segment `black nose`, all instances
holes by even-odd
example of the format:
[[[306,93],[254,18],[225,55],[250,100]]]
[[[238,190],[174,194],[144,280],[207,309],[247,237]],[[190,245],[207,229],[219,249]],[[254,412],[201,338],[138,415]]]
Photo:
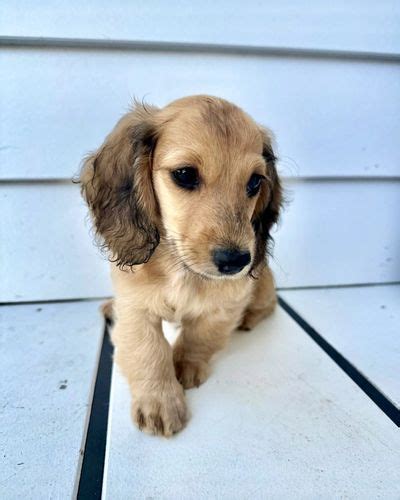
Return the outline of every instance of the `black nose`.
[[[250,254],[247,250],[243,251],[231,248],[223,248],[214,250],[213,255],[213,260],[216,266],[221,273],[230,275],[235,274],[241,271],[246,265],[250,263]]]

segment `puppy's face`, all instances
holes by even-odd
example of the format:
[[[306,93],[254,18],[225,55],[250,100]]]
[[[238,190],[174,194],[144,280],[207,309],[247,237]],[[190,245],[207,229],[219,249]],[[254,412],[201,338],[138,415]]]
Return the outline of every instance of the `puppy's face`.
[[[264,260],[271,226],[277,221],[281,200],[281,189],[274,163],[274,157],[269,136],[240,109],[224,100],[205,96],[196,96],[176,101],[163,109],[138,107],[121,120],[100,149],[85,162],[81,177],[84,195],[92,211],[97,230],[119,265],[133,265],[145,262],[150,258],[162,236],[174,250],[176,267],[182,267],[208,278],[237,278],[249,273]]]
[[[153,180],[166,237],[176,249],[177,259],[183,266],[201,275],[212,278],[238,278],[250,272],[257,256],[257,244],[254,223],[257,211],[271,195],[272,183],[271,166],[265,155],[265,144],[268,140],[257,125],[238,108],[223,101],[201,101],[194,100],[177,107],[159,139],[155,150],[153,168]]]

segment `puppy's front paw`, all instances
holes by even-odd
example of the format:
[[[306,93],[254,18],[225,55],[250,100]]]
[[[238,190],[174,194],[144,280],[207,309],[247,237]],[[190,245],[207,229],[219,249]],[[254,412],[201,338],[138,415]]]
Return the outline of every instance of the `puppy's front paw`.
[[[133,398],[132,407],[132,419],[139,429],[150,434],[161,435],[169,437],[183,428],[187,420],[187,409],[183,389],[177,382],[166,385],[158,390]]]
[[[209,364],[201,360],[193,361],[183,358],[181,359],[177,359],[174,361],[176,376],[178,380],[182,385],[184,389],[189,389],[195,387],[199,387],[207,379],[209,372]]]

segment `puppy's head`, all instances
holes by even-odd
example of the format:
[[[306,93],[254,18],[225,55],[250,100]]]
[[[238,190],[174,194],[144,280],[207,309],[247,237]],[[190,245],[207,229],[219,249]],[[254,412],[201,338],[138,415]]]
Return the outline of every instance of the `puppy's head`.
[[[269,135],[240,109],[224,100],[206,96],[196,96],[181,99],[162,109],[139,106],[123,117],[98,151],[87,159],[81,174],[82,190],[92,212],[97,231],[119,265],[134,265],[148,261],[162,237],[174,250],[177,263],[195,273],[211,278],[240,277],[254,269],[264,260],[271,228],[278,218],[281,201],[281,189]]]

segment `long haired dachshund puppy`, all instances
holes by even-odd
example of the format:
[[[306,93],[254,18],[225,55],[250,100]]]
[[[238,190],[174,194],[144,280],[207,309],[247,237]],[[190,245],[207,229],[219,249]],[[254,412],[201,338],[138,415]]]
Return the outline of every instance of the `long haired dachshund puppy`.
[[[201,385],[207,378],[210,357],[224,346],[235,328],[250,329],[274,309],[276,298],[272,274],[265,261],[271,228],[278,218],[281,202],[281,190],[269,134],[238,107],[222,99],[206,96],[194,96],[180,99],[161,109],[138,104],[120,120],[100,148],[86,159],[80,177],[83,195],[89,206],[97,233],[110,256],[112,279],[115,292],[113,341],[116,361],[129,383],[132,397],[132,418],[139,428],[150,433],[171,436],[185,425],[187,414],[184,390]],[[179,322],[181,326],[179,337],[172,349],[162,333],[162,319]]]

